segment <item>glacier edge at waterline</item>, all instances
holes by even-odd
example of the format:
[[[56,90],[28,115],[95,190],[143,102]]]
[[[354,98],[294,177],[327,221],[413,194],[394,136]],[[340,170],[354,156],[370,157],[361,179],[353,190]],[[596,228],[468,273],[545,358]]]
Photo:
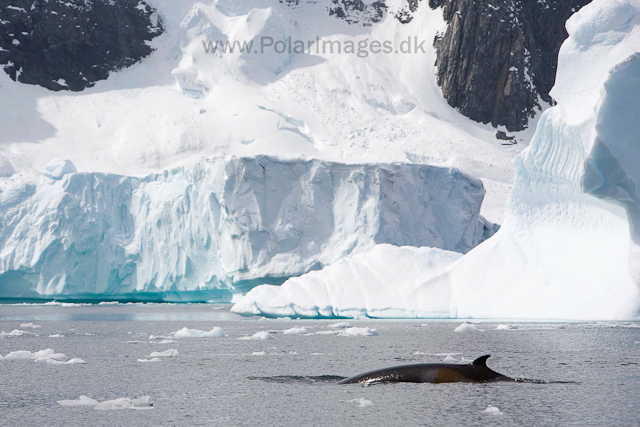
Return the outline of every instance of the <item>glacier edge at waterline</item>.
[[[639,246],[640,202],[640,123],[636,120],[640,106],[640,0],[596,0],[571,17],[567,23],[569,37],[560,49],[557,79],[552,94],[559,104],[543,113],[530,145],[516,160],[515,183],[506,207],[505,221],[497,234],[457,260],[446,260],[446,252],[435,250],[423,259],[422,277],[414,275],[415,270],[396,268],[397,274],[386,282],[342,281],[333,266],[285,282],[281,287],[261,286],[255,288],[234,305],[232,312],[250,315],[316,317],[358,316],[381,317],[555,319],[633,319],[640,316],[640,251]],[[390,265],[380,266],[379,254],[375,251],[354,256],[342,263],[351,271],[378,271],[402,266],[400,248],[382,248]],[[381,294],[386,296],[382,301],[375,297]],[[449,262],[442,273],[442,262]]]
[[[326,266],[349,254],[360,252],[379,243],[437,247],[465,253],[491,233],[479,214],[485,191],[481,182],[454,169],[412,164],[345,164],[316,160],[280,160],[264,156],[250,158],[222,157],[140,178],[98,173],[66,173],[53,179],[43,174],[41,183],[15,185],[0,193],[0,298],[45,299],[204,301],[209,300],[230,301],[233,296],[261,283],[283,283],[287,278]]]

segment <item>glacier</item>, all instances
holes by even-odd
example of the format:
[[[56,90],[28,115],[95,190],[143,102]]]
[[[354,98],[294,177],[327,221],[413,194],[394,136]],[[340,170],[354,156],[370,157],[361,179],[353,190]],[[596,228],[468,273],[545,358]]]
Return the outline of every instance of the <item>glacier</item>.
[[[444,251],[436,250],[420,256],[423,269],[434,263],[434,271],[407,269],[398,248],[383,248],[352,256],[341,264],[289,280],[280,287],[258,286],[237,302],[231,311],[249,315],[316,317],[422,317],[544,319],[631,319],[640,316],[640,167],[640,53],[640,0],[595,0],[570,18],[566,25],[569,36],[560,50],[556,84],[551,93],[558,104],[543,113],[529,147],[515,161],[516,177],[506,208],[504,223],[496,235],[457,260],[446,260]],[[370,272],[381,280],[351,280],[356,274],[343,275],[340,270]],[[388,266],[380,266],[380,252],[387,252]],[[395,276],[383,273],[387,268],[396,271]],[[436,272],[447,262],[444,272]]]
[[[47,165],[38,183],[18,183],[0,192],[0,298],[101,300],[230,301],[234,296],[262,283],[280,284],[287,279],[329,265],[350,254],[362,252],[378,243],[414,246],[428,246],[466,253],[493,232],[479,214],[485,191],[481,182],[455,169],[413,164],[346,164],[317,160],[281,160],[268,156],[246,157],[220,157],[142,177],[102,173],[76,173],[73,163],[59,159]]]

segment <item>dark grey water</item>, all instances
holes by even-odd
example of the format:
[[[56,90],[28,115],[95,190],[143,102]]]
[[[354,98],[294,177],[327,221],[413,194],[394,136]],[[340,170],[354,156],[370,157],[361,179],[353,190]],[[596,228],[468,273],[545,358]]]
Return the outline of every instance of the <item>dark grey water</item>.
[[[86,364],[54,366],[36,364],[29,360],[0,360],[0,425],[267,425],[290,426],[323,425],[337,426],[490,425],[640,426],[640,328],[640,324],[618,323],[605,324],[583,323],[519,324],[517,330],[495,330],[497,322],[484,322],[477,326],[485,331],[471,335],[452,332],[460,322],[390,321],[349,321],[353,326],[377,328],[379,336],[359,337],[282,335],[284,329],[303,326],[310,332],[328,330],[333,321],[264,320],[239,318],[229,313],[228,308],[205,305],[151,305],[143,306],[0,306],[0,331],[25,330],[39,335],[0,338],[0,356],[16,350],[38,351],[47,348],[86,360]],[[421,384],[336,385],[337,379],[373,369],[407,363],[438,362],[444,358],[439,353],[461,353],[467,359],[490,353],[489,367],[508,376],[545,380],[553,383]],[[154,410],[96,411],[89,407],[61,407],[56,401],[77,398],[82,394],[99,400],[152,395]],[[184,327],[208,330],[217,325],[226,331],[227,338],[185,338],[169,344],[151,344],[148,335],[165,335]],[[179,351],[178,357],[167,357],[157,363],[141,363],[136,360],[173,347]],[[270,330],[275,339],[266,341],[243,341],[236,338]],[[25,321],[43,325],[38,330],[19,327]],[[500,415],[481,412],[490,405],[500,408]],[[372,402],[370,406],[359,407],[359,398]],[[48,338],[53,334],[63,334],[62,338]]]

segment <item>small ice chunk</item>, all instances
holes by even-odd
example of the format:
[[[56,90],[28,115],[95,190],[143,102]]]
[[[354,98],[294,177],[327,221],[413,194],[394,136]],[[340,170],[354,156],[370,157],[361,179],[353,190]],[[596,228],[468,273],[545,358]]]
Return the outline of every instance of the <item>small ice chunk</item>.
[[[42,358],[57,360],[67,359],[66,355],[61,353],[57,353],[52,349],[48,349],[42,350],[34,352],[23,350],[16,351],[8,353],[4,358],[6,360],[34,360]]]
[[[251,336],[248,336],[240,337],[239,340],[269,340],[274,339],[273,335],[265,331],[260,331]]]
[[[283,331],[284,336],[285,335],[306,335],[308,334],[307,330],[303,327],[294,327]]]
[[[174,357],[178,356],[179,353],[177,349],[168,349],[168,350],[160,352],[152,352],[148,357],[152,358],[157,357]]]
[[[454,357],[452,355],[448,354],[443,360],[443,362],[451,363],[458,362],[458,360]]]
[[[501,415],[504,413],[500,411],[500,409],[494,406],[490,405],[488,405],[488,407],[484,410],[480,412],[490,414],[497,415]]]
[[[38,358],[34,360],[35,362],[36,363],[48,365],[62,365],[81,364],[85,364],[86,362],[82,359],[78,358],[74,358],[67,361],[61,361],[46,357],[42,357],[44,358]]]
[[[152,409],[153,407],[150,396],[143,396],[139,398],[131,399],[133,398],[122,398],[100,402],[82,394],[77,400],[61,400],[57,402],[62,406],[86,406],[93,407],[97,410],[108,410],[131,409]]]
[[[94,406],[98,404],[98,401],[89,397],[84,395],[80,395],[78,399],[74,400],[62,400],[56,402],[62,406]]]
[[[463,323],[454,329],[454,332],[465,333],[475,333],[480,332],[480,329],[479,329],[473,324],[469,322],[467,322]]]
[[[346,322],[340,322],[336,323],[328,325],[329,328],[337,328],[341,329],[350,328],[352,327],[352,325]]]
[[[266,355],[266,352],[264,351],[256,351],[251,353],[253,354],[251,355],[256,356],[262,356]]]
[[[0,332],[0,338],[7,337],[16,337],[21,336],[27,334],[31,334],[28,332],[16,329],[12,330],[14,331],[8,332],[3,332],[5,331]]]
[[[506,324],[499,324],[496,328],[496,330],[513,330],[518,329],[518,327],[514,325]]]
[[[150,400],[150,396],[144,396],[135,399],[127,398],[121,398],[112,400],[108,400],[103,402],[98,403],[94,408],[96,410],[110,410],[133,409],[152,409],[153,405]]]
[[[137,362],[160,362],[161,360],[160,358],[156,357],[149,359],[137,359]]]
[[[213,327],[210,331],[206,331],[195,329],[191,329],[184,327],[174,333],[174,338],[217,338],[226,337],[226,335],[222,329],[218,327]]]
[[[78,172],[75,166],[69,159],[53,159],[47,163],[43,169],[42,174],[47,177],[52,179],[57,180],[61,179],[64,175]]]
[[[176,341],[169,339],[165,339],[161,341],[150,341],[150,343],[155,344],[165,344],[176,343]]]
[[[359,407],[368,407],[373,406],[373,402],[363,397],[358,398],[360,399],[354,399],[347,401],[350,403],[354,403],[358,404]]]
[[[350,327],[343,330],[338,333],[339,336],[376,336],[379,334],[377,329],[375,329],[364,327],[360,328],[356,327]]]
[[[20,327],[23,328],[28,328],[37,329],[42,327],[43,326],[39,325],[30,322],[28,323],[24,323],[20,324]]]
[[[52,338],[57,338],[64,337],[64,335],[58,334],[50,334],[49,337]]]

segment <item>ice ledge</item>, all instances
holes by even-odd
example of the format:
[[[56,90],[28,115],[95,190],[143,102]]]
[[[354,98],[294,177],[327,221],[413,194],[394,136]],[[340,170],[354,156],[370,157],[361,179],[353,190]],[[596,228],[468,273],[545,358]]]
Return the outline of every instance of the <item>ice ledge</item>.
[[[141,178],[99,173],[69,173],[59,179],[9,188],[0,193],[0,298],[71,298],[84,295],[149,295],[166,293],[176,296],[199,291],[220,290],[229,297],[263,283],[279,284],[288,278],[331,264],[346,255],[367,249],[380,242],[403,246],[428,246],[465,253],[478,244],[486,232],[479,214],[484,192],[482,183],[454,169],[408,164],[372,164],[350,165],[317,160],[284,161],[260,155],[254,158],[214,158],[192,165]]]

